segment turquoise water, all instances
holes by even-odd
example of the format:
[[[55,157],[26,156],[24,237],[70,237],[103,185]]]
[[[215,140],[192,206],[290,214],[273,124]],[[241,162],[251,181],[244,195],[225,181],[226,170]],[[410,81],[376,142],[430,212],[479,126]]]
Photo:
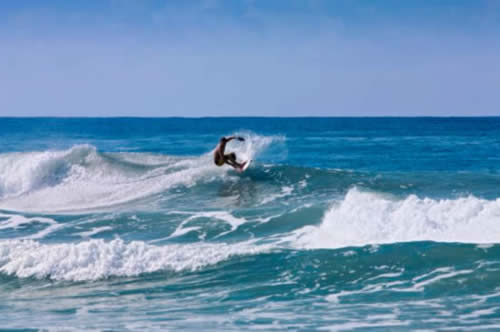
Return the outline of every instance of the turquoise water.
[[[500,118],[313,118],[101,119],[3,118],[0,123],[0,305],[1,329],[187,330],[332,330],[499,329],[500,321]],[[243,174],[213,164],[211,152],[222,135],[244,135],[246,142],[230,142],[227,150],[236,152],[240,160],[253,159],[251,167]]]

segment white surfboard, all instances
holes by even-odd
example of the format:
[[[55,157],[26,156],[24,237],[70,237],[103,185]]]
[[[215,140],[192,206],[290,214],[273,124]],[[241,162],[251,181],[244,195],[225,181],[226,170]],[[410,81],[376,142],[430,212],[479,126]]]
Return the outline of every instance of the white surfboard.
[[[240,167],[239,173],[240,172],[244,172],[249,166],[250,165],[252,160],[250,158],[241,169]]]

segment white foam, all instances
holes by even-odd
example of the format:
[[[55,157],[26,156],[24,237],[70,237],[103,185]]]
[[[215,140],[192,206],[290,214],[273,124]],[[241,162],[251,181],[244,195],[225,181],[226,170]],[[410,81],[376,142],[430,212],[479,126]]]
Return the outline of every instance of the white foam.
[[[264,198],[260,203],[262,205],[264,205],[276,200],[276,199],[283,198],[287,196],[291,195],[294,189],[293,186],[284,186],[281,188],[281,192],[276,194],[271,194]]]
[[[181,236],[188,233],[192,231],[197,231],[201,229],[201,227],[197,226],[188,227],[184,227],[184,223],[182,223],[171,235],[165,238],[154,240],[154,242],[159,242],[163,240],[164,240]]]
[[[217,211],[195,212],[177,211],[173,211],[170,213],[181,214],[193,214],[187,218],[180,223],[172,234],[166,238],[154,240],[156,242],[176,237],[181,236],[192,231],[196,231],[201,228],[197,226],[192,226],[186,227],[186,224],[194,220],[201,218],[211,218],[221,220],[225,222],[231,226],[231,229],[229,231],[219,234],[219,237],[235,230],[241,225],[248,221],[244,218],[239,218],[234,216],[230,213],[226,211]]]
[[[343,322],[331,325],[325,327],[321,330],[336,331],[345,331],[359,329],[373,329],[378,328],[376,329],[386,328],[388,329],[396,327],[404,327],[409,325],[410,323],[409,321],[391,320],[383,320],[379,321],[370,322],[372,321]]]
[[[298,185],[300,189],[302,189],[306,187],[307,187],[308,183],[307,184],[307,180],[306,180],[308,177],[306,173],[306,179],[305,179],[302,180],[298,182]]]
[[[88,238],[94,235],[98,234],[102,232],[108,231],[113,229],[112,227],[108,226],[104,226],[100,227],[93,227],[91,230],[84,232],[77,233],[77,235],[79,235],[84,238]]]
[[[17,229],[22,226],[25,226],[36,223],[46,224],[48,226],[34,234],[27,236],[22,236],[22,238],[27,239],[38,239],[42,238],[56,230],[64,226],[59,224],[54,220],[50,218],[42,217],[27,217],[20,215],[12,214],[6,214],[0,213],[0,218],[6,218],[0,222],[0,230],[5,229]]]
[[[250,243],[228,244],[212,244],[204,243],[177,245],[156,246],[147,244],[141,241],[135,241],[127,243],[120,239],[116,239],[108,242],[101,240],[90,240],[72,244],[67,243],[59,244],[44,244],[31,240],[14,240],[0,241],[0,272],[21,277],[48,278],[58,280],[71,280],[75,281],[94,280],[115,276],[136,276],[143,273],[149,273],[159,271],[173,271],[196,270],[208,265],[213,265],[236,255],[254,254],[268,250],[268,246],[255,246]]]
[[[477,247],[478,249],[482,249],[486,251],[486,250],[491,248],[494,247],[494,244],[490,243],[486,243],[484,244],[478,244]]]
[[[415,283],[412,288],[416,290],[420,290],[424,288],[424,287],[428,285],[439,281],[443,279],[447,279],[455,277],[459,275],[467,274],[471,274],[475,272],[472,270],[462,270],[460,271],[454,271],[447,273],[438,274],[438,275],[428,279]]]
[[[337,248],[351,246],[416,241],[461,242],[464,243],[500,243],[500,199],[494,200],[485,200],[471,196],[462,198],[437,200],[428,198],[422,198],[412,195],[404,199],[394,199],[374,192],[363,192],[353,187],[346,195],[342,201],[335,203],[325,215],[320,226],[308,226],[296,232],[296,238],[294,242],[295,246],[310,248]]]
[[[470,313],[461,315],[460,316],[459,318],[463,320],[474,319],[480,318],[483,316],[488,316],[497,314],[498,308],[489,308],[487,309],[483,309],[475,310]]]

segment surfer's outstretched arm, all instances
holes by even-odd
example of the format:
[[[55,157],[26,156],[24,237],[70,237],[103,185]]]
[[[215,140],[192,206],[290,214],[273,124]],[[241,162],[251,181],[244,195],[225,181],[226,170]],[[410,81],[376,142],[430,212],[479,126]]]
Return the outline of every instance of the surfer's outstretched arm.
[[[238,139],[240,141],[244,141],[245,139],[243,137],[239,136],[231,136],[229,137],[224,137],[224,139],[226,143],[234,139]]]
[[[220,144],[219,142],[218,148],[220,151],[222,155],[224,155],[225,147],[228,142],[236,138],[236,136],[231,136],[229,137],[222,137],[220,140]]]

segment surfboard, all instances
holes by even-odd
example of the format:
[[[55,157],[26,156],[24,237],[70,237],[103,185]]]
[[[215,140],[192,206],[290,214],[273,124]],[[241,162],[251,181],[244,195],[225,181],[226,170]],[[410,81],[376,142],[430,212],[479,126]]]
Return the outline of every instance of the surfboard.
[[[245,171],[249,166],[250,165],[252,160],[250,158],[244,165],[244,166],[240,168],[239,172],[241,173]]]

